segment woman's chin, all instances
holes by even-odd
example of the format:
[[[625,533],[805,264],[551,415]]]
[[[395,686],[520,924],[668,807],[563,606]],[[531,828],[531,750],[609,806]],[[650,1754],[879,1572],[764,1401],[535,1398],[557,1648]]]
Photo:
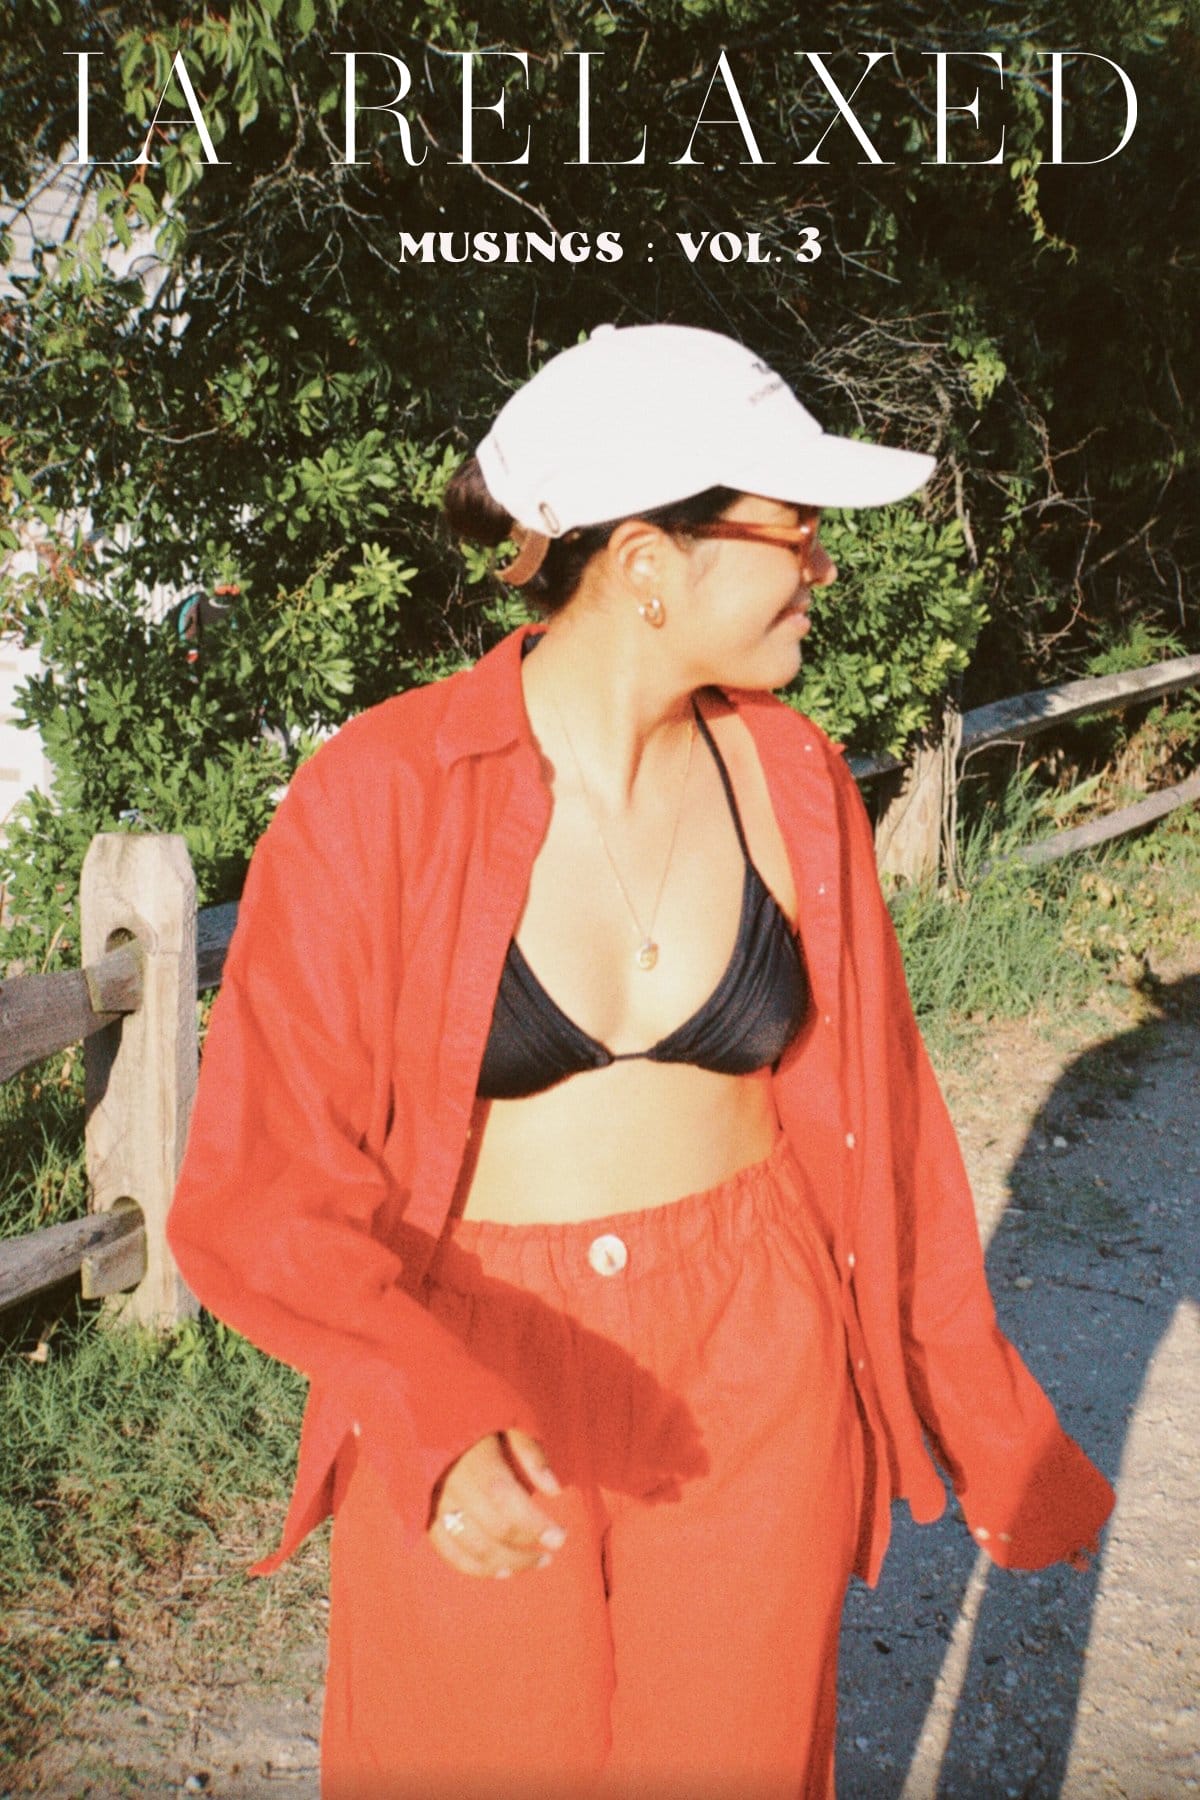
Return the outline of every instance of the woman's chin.
[[[803,658],[802,647],[803,632],[794,633],[772,647],[773,653],[772,660],[782,671],[771,684],[774,687],[785,685],[795,679],[801,670]]]
[[[789,646],[772,645],[752,660],[748,659],[742,667],[727,674],[724,681],[717,684],[749,691],[770,691],[787,686],[799,676],[802,664],[799,641]]]

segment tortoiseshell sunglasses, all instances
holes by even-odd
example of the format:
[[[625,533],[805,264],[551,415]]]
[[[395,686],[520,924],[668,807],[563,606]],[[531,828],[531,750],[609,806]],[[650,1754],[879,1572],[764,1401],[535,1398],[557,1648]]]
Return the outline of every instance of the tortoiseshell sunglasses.
[[[678,526],[680,535],[702,538],[737,540],[767,544],[777,547],[789,548],[799,554],[810,546],[816,537],[819,526],[819,515],[814,513],[812,517],[794,527],[778,526],[759,522],[722,519]]]

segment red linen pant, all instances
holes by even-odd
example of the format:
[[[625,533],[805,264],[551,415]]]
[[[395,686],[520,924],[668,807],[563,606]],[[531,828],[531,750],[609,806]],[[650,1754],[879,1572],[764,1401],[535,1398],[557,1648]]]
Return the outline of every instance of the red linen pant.
[[[432,1265],[428,1304],[481,1358],[532,1399],[562,1496],[537,1499],[568,1531],[552,1565],[500,1581],[460,1574],[427,1543],[402,1544],[381,1485],[364,1462],[350,1471],[333,1530],[329,1658],[322,1746],[323,1800],[824,1800],[832,1791],[837,1645],[844,1592],[857,1541],[863,1454],[833,1262],[815,1227],[804,1175],[782,1137],[771,1155],[711,1189],[647,1210],[559,1225],[510,1226],[472,1220],[450,1223]]]

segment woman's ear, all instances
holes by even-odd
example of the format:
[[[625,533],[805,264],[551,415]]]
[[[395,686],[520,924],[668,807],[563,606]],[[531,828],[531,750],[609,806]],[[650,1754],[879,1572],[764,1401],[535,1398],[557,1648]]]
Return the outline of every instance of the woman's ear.
[[[670,557],[679,553],[669,536],[659,528],[635,518],[622,521],[613,531],[605,548],[614,572],[640,597],[659,590],[664,584]]]

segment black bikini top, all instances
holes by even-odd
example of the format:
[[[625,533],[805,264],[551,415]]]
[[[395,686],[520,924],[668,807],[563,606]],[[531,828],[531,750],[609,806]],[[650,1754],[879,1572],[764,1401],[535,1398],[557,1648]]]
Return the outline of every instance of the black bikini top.
[[[644,1051],[614,1053],[575,1024],[547,994],[513,938],[508,948],[477,1084],[478,1098],[511,1099],[539,1093],[573,1074],[636,1058],[690,1064],[720,1073],[745,1074],[776,1063],[800,1027],[808,1008],[808,983],[799,946],[784,916],[751,860],[728,772],[707,724],[693,703],[697,723],[716,763],[744,859],[744,881],[737,938],[727,968],[707,1001],[675,1030]]]

